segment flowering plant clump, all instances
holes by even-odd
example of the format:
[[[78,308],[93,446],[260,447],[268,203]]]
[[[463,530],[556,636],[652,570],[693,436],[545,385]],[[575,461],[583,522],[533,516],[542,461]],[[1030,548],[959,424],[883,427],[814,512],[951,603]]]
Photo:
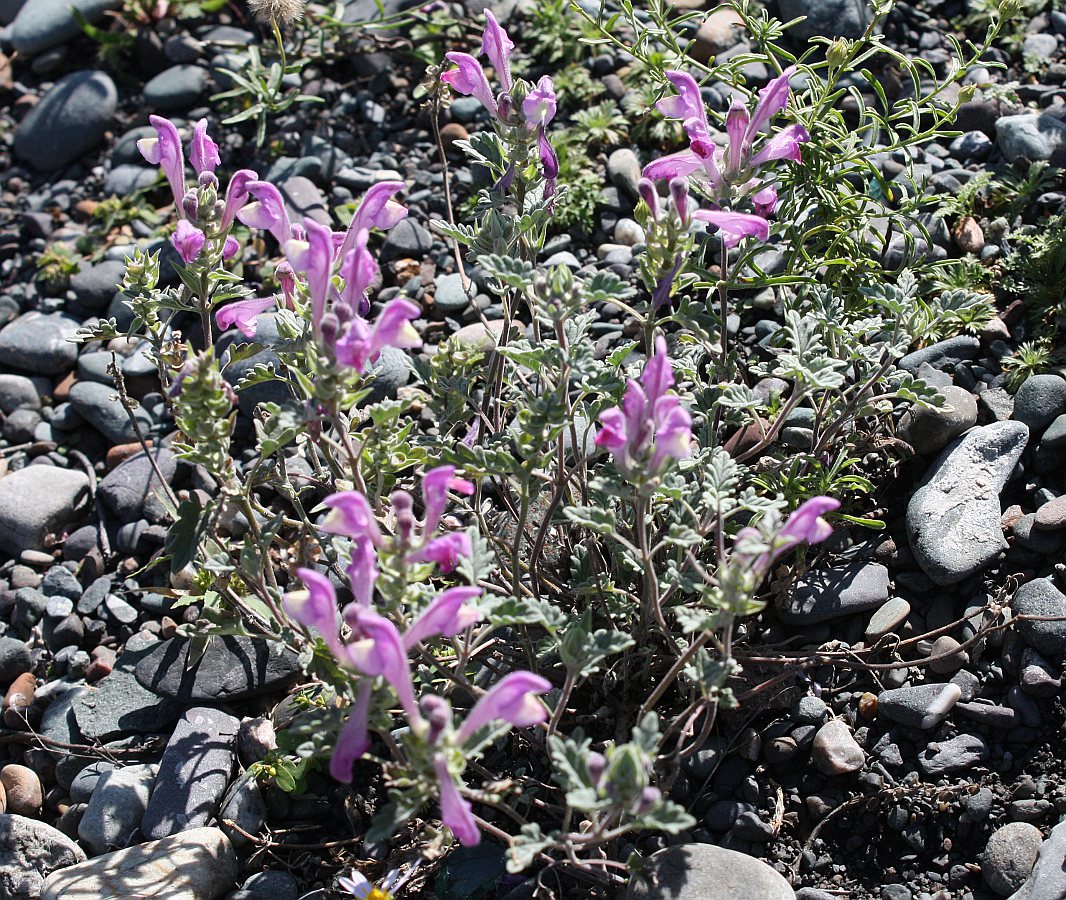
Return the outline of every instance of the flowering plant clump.
[[[458,278],[469,304],[454,315],[469,325],[456,334],[441,295],[412,288],[409,261],[378,252],[378,243],[423,214],[414,192],[392,172],[349,207],[348,226],[292,212],[283,185],[241,168],[228,177],[206,119],[180,129],[159,115],[138,149],[149,163],[160,166],[174,228],[157,244],[131,253],[123,280],[128,326],[101,319],[81,332],[86,341],[128,337],[146,346],[177,434],[173,446],[202,487],[167,497],[172,523],[157,564],[181,602],[199,610],[179,635],[198,643],[220,635],[275,642],[302,679],[286,702],[276,749],[252,768],[265,790],[298,793],[311,785],[347,817],[344,847],[357,846],[358,868],[346,865],[335,886],[360,899],[383,900],[444,864],[451,846],[497,848],[501,870],[551,875],[572,895],[607,896],[643,869],[643,858],[671,841],[697,834],[698,757],[715,731],[738,731],[735,707],[831,657],[760,650],[783,642],[772,600],[786,605],[795,579],[837,549],[882,526],[870,497],[875,473],[897,464],[890,450],[867,439],[902,406],[940,401],[932,388],[897,364],[948,301],[924,296],[932,261],[913,258],[893,269],[870,237],[876,219],[908,229],[920,213],[854,184],[869,148],[842,131],[830,99],[838,94],[842,61],[878,51],[872,32],[863,40],[797,55],[782,48],[783,26],[741,0],[730,5],[763,50],[702,67],[682,51],[666,14],[584,16],[589,41],[619,48],[648,80],[648,114],[679,122],[675,143],[627,171],[634,247],[624,246],[627,263],[566,257],[553,213],[575,187],[559,174],[565,84],[575,77],[525,59],[491,10],[476,53],[450,51],[426,84],[434,134],[454,95],[472,97],[482,128],[455,142],[478,176],[446,182],[429,260]],[[921,145],[894,110],[867,111],[892,152]],[[398,870],[376,883],[364,861],[391,847]],[[743,67],[754,60],[777,73],[755,91]],[[916,122],[938,108],[936,96],[907,100]],[[712,75],[729,91],[712,103],[697,80]],[[760,682],[745,667],[777,665],[784,671]],[[451,178],[446,143],[440,139],[442,177]]]

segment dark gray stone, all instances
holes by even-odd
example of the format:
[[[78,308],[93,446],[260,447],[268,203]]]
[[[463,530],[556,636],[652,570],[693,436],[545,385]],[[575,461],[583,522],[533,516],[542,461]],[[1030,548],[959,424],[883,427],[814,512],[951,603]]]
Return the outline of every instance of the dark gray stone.
[[[72,386],[69,395],[69,402],[80,415],[114,445],[131,443],[137,440],[137,435],[127,412],[118,400],[115,389],[103,384],[87,381],[79,381]],[[150,415],[140,404],[134,401],[135,405],[132,413],[137,420],[144,434],[151,428],[152,422]]]
[[[1040,845],[1036,861],[1031,872],[1022,885],[1016,892],[1010,895],[1010,900],[1063,900],[1066,896],[1066,869],[1063,865],[1063,861],[1066,857],[1066,820],[1055,826],[1046,839]]]
[[[927,777],[935,778],[941,775],[971,769],[988,758],[988,746],[980,736],[969,734],[961,734],[949,740],[930,744],[927,749],[918,754],[918,766]]]
[[[1039,434],[1061,414],[1066,413],[1066,380],[1057,375],[1044,374],[1029,376],[1015,394],[1015,401],[1013,418],[1026,424],[1034,435]]]
[[[953,385],[939,388],[939,392],[944,398],[944,404],[934,407],[914,407],[908,410],[900,420],[899,435],[921,455],[929,455],[941,451],[949,441],[963,433],[977,423],[978,409],[976,400],[967,390]]]
[[[57,532],[80,514],[89,494],[89,479],[83,472],[51,466],[32,465],[0,478],[0,551],[16,556],[25,550],[45,550],[45,535]]]
[[[989,888],[999,896],[1006,897],[1021,887],[1032,872],[1043,840],[1041,832],[1031,824],[1023,822],[1010,822],[998,828],[988,840],[981,863],[983,877]]]
[[[861,37],[872,18],[870,6],[865,0],[778,0],[780,18],[785,22],[804,15],[806,19],[793,27],[788,34],[804,43],[814,36],[856,38]]]
[[[104,194],[122,197],[144,190],[152,186],[159,178],[159,169],[143,165],[131,164],[115,165],[108,173],[104,185]],[[105,309],[117,288],[117,284],[112,287],[111,294],[104,300],[96,300],[92,311],[99,311]],[[118,261],[106,261],[112,263]]]
[[[12,374],[0,374],[0,411],[7,415],[19,409],[39,409],[41,405],[40,398],[36,388],[31,380],[24,376]]]
[[[1010,163],[1017,160],[1040,161],[1050,159],[1061,147],[1066,146],[1066,124],[1051,115],[1031,113],[1024,113],[1019,115],[1001,116],[996,122],[996,140],[1002,154]]]
[[[926,684],[883,691],[878,695],[878,713],[897,723],[908,727],[926,730],[934,727],[944,720],[959,699],[962,691],[955,683]]]
[[[34,310],[20,316],[0,331],[0,365],[11,367],[35,374],[54,375],[69,371],[77,359],[77,345],[70,341],[80,326],[79,321],[60,314],[43,314]]]
[[[108,10],[117,9],[121,4],[120,0],[27,0],[12,23],[11,32],[11,43],[21,54],[31,56],[53,47],[60,45],[84,33],[70,10],[73,6],[91,23],[97,23]]]
[[[144,102],[148,107],[163,111],[187,109],[196,102],[207,86],[207,72],[200,66],[188,64],[180,64],[168,68],[151,79],[143,86]]]
[[[146,453],[142,452],[131,457],[120,464],[101,481],[98,487],[98,495],[109,509],[124,523],[133,521],[143,516],[145,503],[153,492],[163,493],[163,489],[153,468],[152,461]],[[158,447],[150,450],[159,471],[169,485],[177,473],[177,458],[169,448]]]
[[[156,776],[157,767],[153,764],[127,766],[109,771],[101,777],[93,792],[78,827],[78,838],[96,855],[115,849],[121,849],[129,845],[141,822]]]
[[[960,335],[936,343],[908,354],[899,360],[899,367],[915,376],[922,363],[928,363],[936,369],[944,369],[975,358],[980,350],[980,342],[978,338],[967,335]]]
[[[190,669],[185,669],[189,643],[186,639],[176,638],[163,642],[146,652],[136,665],[136,676],[141,685],[160,696],[185,701],[230,701],[282,689],[292,682],[300,672],[296,656],[278,643],[241,637],[212,637],[200,660]]]
[[[401,258],[411,258],[418,260],[424,257],[430,250],[432,243],[432,234],[425,228],[409,216],[402,220],[390,230],[381,250],[379,258],[383,264]]]
[[[153,734],[167,731],[180,716],[180,708],[173,699],[159,696],[141,685],[134,676],[133,670],[155,647],[141,650],[128,650],[117,659],[113,671],[101,680],[96,687],[90,687],[76,698],[73,705],[77,725],[86,738],[107,742],[131,734]]]
[[[14,148],[18,156],[40,171],[51,172],[65,167],[99,144],[112,121],[117,107],[117,89],[107,73],[96,71],[81,71],[68,75],[55,84],[28,113],[18,126],[15,133]]]
[[[8,683],[20,675],[31,670],[31,655],[28,646],[21,641],[11,637],[0,637],[0,684]]]
[[[41,895],[45,879],[51,872],[85,861],[86,854],[75,842],[58,830],[42,822],[18,815],[0,814],[0,896],[14,900],[34,900]]]
[[[708,844],[682,844],[658,851],[646,860],[645,878],[632,878],[625,895],[626,900],[753,900],[795,900],[795,893],[784,878],[766,863],[746,854]]]
[[[887,568],[877,562],[857,563],[843,568],[808,572],[799,580],[786,606],[779,610],[780,619],[788,624],[814,624],[877,608],[889,599],[889,578]]]
[[[206,825],[226,789],[235,760],[234,740],[239,724],[237,719],[217,710],[206,708],[195,708],[187,711],[178,724],[168,743],[159,766],[159,774],[141,824],[141,830],[147,839],[160,839],[187,829]]]
[[[322,191],[308,178],[302,175],[295,175],[288,178],[279,185],[279,189],[284,199],[292,221],[301,222],[306,216],[327,227],[331,225],[331,217],[328,207],[328,202]]]
[[[1015,616],[1066,617],[1066,598],[1048,578],[1031,581],[1021,586],[1015,595],[1012,605]],[[1021,620],[1016,623],[1019,632],[1030,646],[1051,659],[1061,661],[1066,649],[1066,621],[1033,621]]]
[[[933,464],[908,504],[907,527],[911,547],[920,566],[936,584],[945,585],[956,583],[981,570],[1007,547],[1000,524],[1001,513],[999,495],[1027,444],[1028,428],[1020,422],[1000,422],[974,429],[948,447]]]

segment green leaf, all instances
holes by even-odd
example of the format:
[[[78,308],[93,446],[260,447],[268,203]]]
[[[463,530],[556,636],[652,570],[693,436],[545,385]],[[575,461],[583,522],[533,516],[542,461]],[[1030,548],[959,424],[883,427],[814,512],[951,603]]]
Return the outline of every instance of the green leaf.
[[[171,556],[170,566],[172,574],[179,572],[195,558],[199,544],[206,533],[213,502],[209,501],[206,507],[202,505],[198,494],[190,493],[189,498],[179,505],[174,523],[169,529],[164,545],[165,552]]]
[[[614,514],[611,510],[596,507],[568,506],[563,508],[562,513],[566,519],[577,525],[587,528],[595,533],[607,535],[616,532],[616,522]]]
[[[591,630],[591,608],[582,618],[567,629],[559,645],[560,656],[565,666],[577,677],[582,678],[598,671],[604,659],[622,652],[635,644],[634,638],[630,635],[622,632],[605,629]]]
[[[542,852],[552,847],[556,842],[552,836],[545,836],[537,823],[528,823],[522,826],[520,833],[512,838],[511,845],[507,852],[507,872],[514,874],[520,873],[530,867]]]
[[[664,800],[652,809],[638,817],[633,824],[638,828],[661,831],[670,834],[675,834],[695,826],[697,820],[681,806],[668,800]]]

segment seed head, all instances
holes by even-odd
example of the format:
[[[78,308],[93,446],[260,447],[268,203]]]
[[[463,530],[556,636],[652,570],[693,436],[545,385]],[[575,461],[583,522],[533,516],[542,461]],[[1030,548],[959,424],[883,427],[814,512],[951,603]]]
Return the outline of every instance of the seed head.
[[[250,10],[259,21],[266,23],[275,21],[280,25],[290,25],[302,17],[304,6],[303,0],[249,0],[248,5]]]

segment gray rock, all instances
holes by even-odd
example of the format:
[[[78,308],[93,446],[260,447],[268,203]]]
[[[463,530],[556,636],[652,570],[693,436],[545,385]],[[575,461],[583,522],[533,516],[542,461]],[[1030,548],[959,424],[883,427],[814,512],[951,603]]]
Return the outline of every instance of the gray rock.
[[[626,900],[770,900],[795,900],[795,894],[784,877],[765,863],[749,855],[709,844],[682,844],[658,851],[646,860],[645,878],[632,878],[625,895]]]
[[[115,389],[103,384],[87,381],[78,381],[70,389],[69,402],[80,415],[114,445],[131,443],[137,440],[137,435],[126,411],[118,401]],[[132,414],[137,420],[143,433],[148,431],[152,424],[151,416],[140,404],[135,402]]]
[[[16,556],[25,550],[45,550],[44,539],[47,534],[57,532],[79,515],[89,493],[89,479],[83,472],[50,466],[32,465],[0,478],[0,551]]]
[[[331,217],[325,195],[310,179],[302,175],[294,175],[281,182],[279,189],[284,199],[292,220],[302,222],[303,218],[308,217],[327,227],[331,225]]]
[[[612,183],[627,194],[634,201],[639,198],[638,185],[641,177],[642,167],[634,151],[628,148],[620,148],[613,151],[609,156],[607,162],[607,173]]]
[[[238,873],[238,865],[231,843],[218,828],[197,828],[173,836],[111,853],[55,872],[46,880],[41,900],[116,900],[136,897],[181,900],[216,900],[232,888]]]
[[[207,71],[200,66],[188,64],[179,64],[165,70],[149,80],[143,87],[144,103],[149,107],[165,111],[186,109],[193,105],[204,91],[207,83]]]
[[[949,740],[933,743],[918,755],[918,766],[927,777],[935,778],[941,775],[971,769],[988,758],[989,750],[984,740],[979,736],[971,734],[961,734]]]
[[[163,642],[148,650],[136,665],[136,679],[155,695],[184,701],[231,701],[285,688],[296,678],[300,671],[296,656],[276,642],[228,636],[212,638],[199,661],[190,669],[185,669],[189,643],[186,639],[174,638]]]
[[[930,455],[943,449],[949,441],[976,424],[978,413],[977,400],[965,389],[952,385],[938,388],[945,401],[940,407],[915,407],[908,410],[900,420],[899,431],[901,437],[921,455]]]
[[[112,740],[132,734],[151,734],[167,731],[179,717],[180,709],[172,699],[158,696],[141,685],[134,676],[133,670],[154,648],[141,650],[128,650],[117,659],[112,672],[101,680],[97,686],[88,688],[76,698],[73,705],[74,715],[78,727],[86,738],[104,741]]]
[[[856,38],[861,37],[872,18],[870,5],[864,0],[778,0],[779,16],[785,22],[804,15],[806,20],[789,29],[788,35],[804,43],[814,36]]]
[[[84,33],[70,10],[73,6],[91,23],[97,23],[108,10],[116,9],[121,5],[120,0],[27,0],[12,23],[11,32],[11,43],[21,54],[30,56],[64,43]]]
[[[1051,556],[1056,554],[1061,550],[1064,538],[1060,532],[1053,530],[1043,530],[1037,526],[1037,519],[1036,514],[1030,513],[1023,516],[1013,524],[1011,530],[1017,545],[1039,554]]]
[[[865,754],[856,741],[847,724],[842,719],[833,719],[821,727],[815,735],[812,747],[812,760],[817,768],[824,774],[832,776],[852,773],[861,769],[865,762]]]
[[[159,176],[159,169],[137,164],[123,164],[114,166],[108,173],[104,185],[104,194],[120,197],[124,197],[135,192],[144,190],[152,186],[157,180]],[[94,311],[103,310],[111,300],[117,287],[117,282],[106,300],[97,300]],[[105,261],[111,264],[119,261]]]
[[[60,314],[44,314],[32,310],[20,316],[0,330],[0,365],[11,367],[35,374],[54,375],[69,371],[77,359],[77,345],[70,341],[80,326],[79,321]]]
[[[76,600],[82,595],[82,587],[71,571],[63,566],[57,565],[52,567],[45,573],[40,586],[40,591],[50,598],[59,597]]]
[[[1028,428],[1019,422],[1000,422],[974,429],[948,447],[933,464],[908,504],[906,523],[911,547],[920,566],[936,584],[945,585],[956,583],[979,571],[1007,546],[1002,533],[999,495],[1027,444]]]
[[[786,606],[779,610],[780,619],[788,624],[815,624],[879,607],[887,601],[889,594],[888,568],[878,563],[858,563],[842,568],[809,572],[799,580]]]
[[[365,402],[375,403],[388,398],[395,398],[399,389],[409,382],[411,369],[408,364],[407,352],[387,345],[382,350],[378,359],[369,370],[371,394]]]
[[[236,846],[243,847],[251,842],[240,832],[257,835],[265,826],[268,810],[257,779],[251,775],[250,771],[246,771],[234,784],[227,793],[223,801],[219,816],[223,829]],[[223,824],[227,821],[233,821],[242,831]]]
[[[296,880],[290,873],[279,870],[270,870],[253,874],[242,886],[242,890],[248,891],[256,895],[273,900],[296,900],[299,896],[299,889]]]
[[[898,366],[913,375],[917,374],[920,366],[925,362],[937,369],[951,368],[961,362],[975,358],[980,350],[980,342],[978,338],[968,335],[960,335],[936,343],[908,354],[900,359]]]
[[[1066,895],[1066,869],[1063,865],[1063,861],[1066,857],[1066,822],[1059,822],[1040,845],[1036,861],[1031,872],[1019,889],[1010,895],[1010,900],[1062,900]]]
[[[75,776],[70,784],[69,791],[71,801],[75,803],[88,803],[95,789],[103,776],[116,768],[114,763],[104,760],[98,760],[90,763]]]
[[[1014,616],[1066,617],[1066,598],[1048,578],[1032,580],[1021,586],[1016,593],[1012,603]],[[1049,658],[1060,661],[1066,651],[1066,621],[1034,621],[1022,620],[1017,622],[1016,627],[1029,645]]]
[[[944,684],[926,684],[883,691],[878,695],[878,713],[904,726],[924,730],[933,728],[945,719],[961,696],[961,690],[954,682]]]
[[[40,895],[47,876],[53,872],[86,861],[85,853],[77,844],[61,832],[46,824],[20,815],[0,814],[0,895],[8,900],[36,900]]]
[[[158,768],[153,764],[129,766],[109,771],[102,776],[92,794],[78,828],[79,839],[95,854],[101,854],[113,849],[121,849],[128,845],[139,827],[149,799]]]
[[[18,409],[39,409],[41,405],[39,396],[36,388],[31,380],[24,376],[12,374],[0,374],[0,411],[7,415]]]
[[[77,160],[100,143],[112,121],[117,107],[117,91],[110,77],[100,71],[83,71],[70,74],[55,84],[27,114],[16,129],[14,144],[16,154],[38,170],[48,172],[60,169]],[[50,2],[50,8],[59,6]],[[64,9],[70,4],[63,2]]]
[[[143,451],[122,462],[99,483],[98,496],[122,523],[134,521],[143,515],[146,501],[152,493],[164,493],[152,466],[152,460]],[[168,484],[172,482],[177,472],[177,458],[171,449],[160,447],[150,451],[161,474]]]
[[[463,311],[470,304],[470,299],[463,287],[462,276],[458,273],[452,273],[439,276],[436,280],[436,288],[434,296],[434,307],[445,315],[453,315]]]
[[[168,742],[159,766],[159,774],[141,825],[142,832],[148,839],[159,839],[188,829],[206,825],[225,791],[235,761],[234,740],[239,724],[237,719],[217,710],[205,708],[187,710]]]
[[[911,606],[907,601],[900,598],[892,598],[875,612],[867,626],[865,633],[866,640],[875,641],[889,633],[905,621],[911,610]]]
[[[379,258],[383,264],[401,258],[412,258],[418,260],[424,257],[429,251],[432,244],[432,235],[420,224],[410,216],[402,220],[389,231],[385,241],[382,246]]]
[[[1015,395],[1015,401],[1013,418],[1026,424],[1034,435],[1039,434],[1061,414],[1066,413],[1066,379],[1054,374],[1031,375],[1022,384]]]
[[[1033,161],[1049,160],[1066,142],[1066,124],[1047,114],[1024,113],[1019,115],[1003,116],[996,120],[996,135],[997,143],[1004,157],[1010,162],[1022,159]]]
[[[1000,896],[1006,897],[1020,888],[1032,872],[1043,840],[1040,830],[1027,822],[1010,822],[997,829],[989,839],[984,852],[981,866],[984,879],[989,888]]]

